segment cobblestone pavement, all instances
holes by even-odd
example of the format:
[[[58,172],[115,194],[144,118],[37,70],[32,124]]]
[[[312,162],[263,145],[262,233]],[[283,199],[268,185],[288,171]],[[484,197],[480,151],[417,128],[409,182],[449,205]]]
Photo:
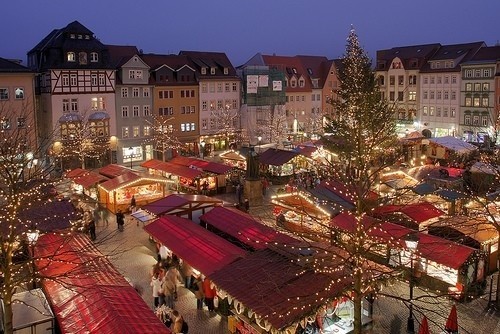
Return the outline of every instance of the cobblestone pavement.
[[[118,232],[114,217],[111,218],[108,225],[102,222],[97,223],[97,240],[98,246],[104,254],[108,255],[110,260],[115,266],[137,289],[147,304],[152,306],[153,301],[149,284],[150,270],[156,260],[155,247],[142,228],[142,224],[137,225],[135,220],[127,216],[124,232]],[[175,306],[189,323],[191,334],[222,334],[229,333],[227,329],[227,319],[215,313],[210,314],[206,309],[200,311],[196,310],[196,301],[192,292],[179,286],[179,296]],[[481,334],[500,333],[500,324],[498,316],[486,310],[487,296],[468,303],[461,303],[457,305],[459,322],[461,329],[460,333]],[[375,301],[373,311],[374,325],[370,333],[392,334],[406,333],[406,325],[408,314],[408,307],[404,304],[391,298],[380,298]],[[440,333],[450,311],[452,303],[448,298],[425,298],[426,303],[416,302],[415,315],[417,329],[423,313],[430,319],[431,333]],[[274,218],[271,213],[270,196],[275,195],[280,187],[272,186],[269,190],[263,205],[250,207],[250,214],[259,217],[265,224],[274,225]],[[399,282],[392,286],[384,288],[383,292],[392,295],[407,297],[408,293],[408,284]],[[216,196],[229,204],[235,201],[235,194],[226,194]],[[430,293],[416,288],[414,293],[417,298]],[[425,311],[420,311],[420,307],[426,307]]]

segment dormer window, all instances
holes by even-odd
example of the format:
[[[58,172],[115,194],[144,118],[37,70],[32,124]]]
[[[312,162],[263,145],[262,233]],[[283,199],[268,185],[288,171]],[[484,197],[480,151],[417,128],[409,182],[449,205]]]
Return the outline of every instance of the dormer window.
[[[210,71],[211,75],[215,75],[216,71],[215,67],[211,67]]]
[[[224,75],[227,75],[229,71],[228,72],[228,68],[224,68]]]
[[[76,61],[75,54],[74,52],[68,52],[67,55],[67,60],[68,62],[72,62]]]
[[[299,82],[299,87],[304,87],[305,85],[305,81],[302,79],[300,79]]]
[[[80,33],[78,36],[78,39],[82,39],[83,37]]]
[[[296,74],[297,74],[297,72],[296,68],[292,68],[293,73]]]
[[[85,52],[80,52],[79,55],[79,64],[82,65],[86,65],[87,63],[87,53]]]
[[[75,34],[70,34],[70,38],[73,39],[77,38],[76,37]]]
[[[92,52],[90,55],[90,62],[98,62],[98,53],[96,52]]]
[[[202,75],[206,75],[206,71],[207,72],[205,67],[201,68],[201,73]]]
[[[88,40],[90,39],[90,36],[89,35],[85,35],[85,39]]]
[[[291,81],[291,86],[292,88],[296,87],[296,81],[297,80],[293,79]]]

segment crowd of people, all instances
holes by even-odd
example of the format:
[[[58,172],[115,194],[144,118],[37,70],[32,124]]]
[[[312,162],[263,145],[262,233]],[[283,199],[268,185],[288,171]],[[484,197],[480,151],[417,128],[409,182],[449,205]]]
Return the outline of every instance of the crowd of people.
[[[194,271],[192,267],[186,262],[181,260],[174,254],[169,253],[168,249],[163,245],[157,243],[157,263],[154,264],[151,270],[151,280],[150,285],[152,289],[153,305],[156,310],[165,310],[169,314],[165,318],[165,324],[171,328],[174,333],[184,333],[185,327],[182,327],[185,321],[176,309],[176,304],[178,292],[178,288],[182,283],[185,288],[192,292],[196,300],[196,306],[197,310],[203,310],[205,305],[210,312],[215,312],[215,305],[214,301],[217,296],[216,288],[208,278]]]

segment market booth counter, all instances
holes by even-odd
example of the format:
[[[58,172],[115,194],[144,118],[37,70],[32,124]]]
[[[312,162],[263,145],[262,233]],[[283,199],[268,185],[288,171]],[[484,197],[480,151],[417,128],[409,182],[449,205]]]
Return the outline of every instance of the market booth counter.
[[[130,172],[126,173],[104,182],[98,186],[99,194],[99,203],[104,206],[114,214],[119,210],[126,213],[130,208],[132,196],[135,196],[136,206],[141,206],[154,201],[165,196],[167,192],[168,185],[174,182],[163,177],[146,174],[141,174]]]
[[[483,282],[485,277],[485,257],[484,253],[476,249],[425,233],[416,231],[396,224],[380,221],[365,215],[362,220],[363,227],[377,247],[372,247],[372,259],[380,263],[396,267],[402,266],[410,268],[410,252],[406,247],[405,240],[411,233],[418,236],[419,240],[416,252],[417,262],[415,266],[419,276],[420,285],[436,290],[442,291],[455,290],[458,286],[462,294]],[[342,213],[331,220],[331,226],[339,232],[335,237],[348,238],[356,229],[357,223],[355,215]]]

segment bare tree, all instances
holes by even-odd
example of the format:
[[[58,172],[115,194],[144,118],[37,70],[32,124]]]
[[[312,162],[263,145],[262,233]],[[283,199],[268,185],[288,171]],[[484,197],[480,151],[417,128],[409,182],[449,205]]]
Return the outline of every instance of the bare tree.
[[[274,105],[270,105],[265,119],[258,120],[258,131],[259,135],[261,135],[264,142],[272,143],[276,143],[279,145],[281,141],[285,140],[286,136],[287,130],[286,114],[284,109],[284,105]]]
[[[164,161],[166,156],[166,151],[170,149],[181,149],[183,145],[176,136],[175,133],[172,122],[174,117],[152,116],[152,120],[147,120],[147,122],[150,126],[152,131],[152,135],[145,141],[153,145],[155,151],[159,153]]]
[[[212,105],[211,115],[210,117],[211,129],[215,129],[215,134],[222,135],[225,140],[225,149],[229,148],[230,141],[235,138],[236,135],[239,131],[239,115],[238,110],[232,109],[229,104],[222,108],[216,108]]]

